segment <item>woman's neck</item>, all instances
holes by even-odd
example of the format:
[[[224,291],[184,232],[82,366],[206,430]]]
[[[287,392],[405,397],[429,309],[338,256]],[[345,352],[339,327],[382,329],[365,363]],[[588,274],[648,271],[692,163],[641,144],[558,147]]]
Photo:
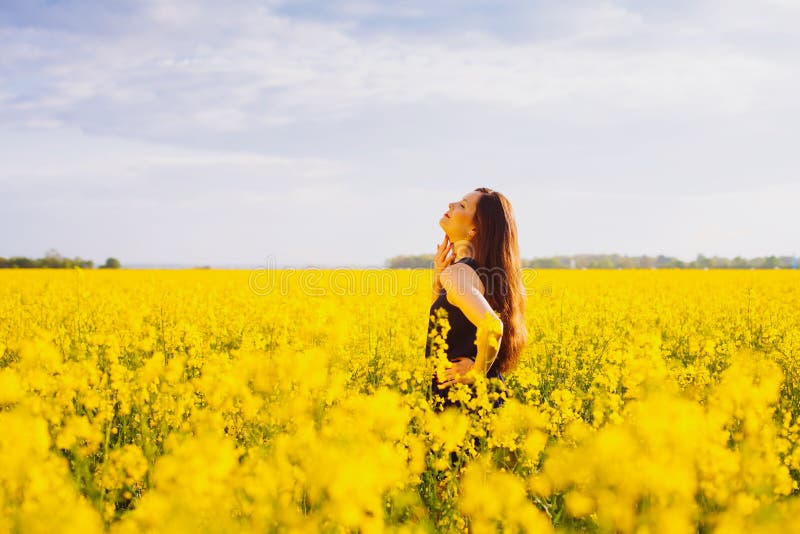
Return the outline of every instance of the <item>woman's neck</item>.
[[[466,257],[473,257],[474,251],[474,246],[469,239],[461,239],[453,242],[455,255],[454,262],[458,261]]]

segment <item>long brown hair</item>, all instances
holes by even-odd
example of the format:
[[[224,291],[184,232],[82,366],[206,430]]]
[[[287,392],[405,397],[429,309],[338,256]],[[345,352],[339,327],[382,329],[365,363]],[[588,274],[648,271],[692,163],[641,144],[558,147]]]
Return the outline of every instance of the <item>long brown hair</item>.
[[[521,260],[519,251],[517,227],[512,207],[507,198],[500,192],[484,187],[474,189],[482,193],[477,202],[474,218],[476,233],[473,239],[474,247],[474,258],[479,266],[477,271],[485,289],[485,297],[487,301],[503,322],[503,332],[499,351],[493,366],[503,373],[511,371],[518,365],[521,355],[527,343],[528,335],[524,315],[527,297],[522,280]]]

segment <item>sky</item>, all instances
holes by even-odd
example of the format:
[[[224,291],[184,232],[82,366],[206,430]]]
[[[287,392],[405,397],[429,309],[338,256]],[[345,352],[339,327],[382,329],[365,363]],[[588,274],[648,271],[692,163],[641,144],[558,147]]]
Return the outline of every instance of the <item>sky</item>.
[[[109,256],[125,264],[382,266],[393,255],[434,253],[444,234],[437,222],[448,205],[481,185],[503,192],[514,207],[522,258],[589,253],[668,255],[691,261],[699,254],[749,257],[800,253],[800,151],[796,148],[800,118],[800,2],[792,0],[605,1],[420,0],[388,2],[349,1],[1,0],[0,5],[0,256],[42,257],[50,249],[102,263]]]

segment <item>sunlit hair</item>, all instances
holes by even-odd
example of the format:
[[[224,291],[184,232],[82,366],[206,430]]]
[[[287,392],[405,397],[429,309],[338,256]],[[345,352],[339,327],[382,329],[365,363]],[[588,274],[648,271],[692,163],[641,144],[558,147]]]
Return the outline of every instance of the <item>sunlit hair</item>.
[[[473,239],[474,252],[473,256],[479,266],[477,272],[484,285],[486,300],[499,316],[503,323],[503,333],[499,351],[493,366],[497,367],[502,374],[516,369],[527,342],[528,336],[524,315],[527,297],[522,280],[521,260],[519,251],[517,227],[512,207],[507,198],[501,193],[485,187],[480,187],[474,190],[483,193],[478,199],[474,219],[476,233]]]

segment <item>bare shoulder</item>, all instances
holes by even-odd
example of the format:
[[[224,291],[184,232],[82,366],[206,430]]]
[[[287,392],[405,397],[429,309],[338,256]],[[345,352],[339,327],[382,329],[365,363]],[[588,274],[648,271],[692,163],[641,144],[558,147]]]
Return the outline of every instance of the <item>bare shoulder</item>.
[[[447,291],[448,295],[455,293],[463,295],[468,291],[473,288],[477,289],[480,294],[484,295],[484,288],[483,284],[475,270],[465,263],[454,263],[443,269],[439,278],[443,288]]]

